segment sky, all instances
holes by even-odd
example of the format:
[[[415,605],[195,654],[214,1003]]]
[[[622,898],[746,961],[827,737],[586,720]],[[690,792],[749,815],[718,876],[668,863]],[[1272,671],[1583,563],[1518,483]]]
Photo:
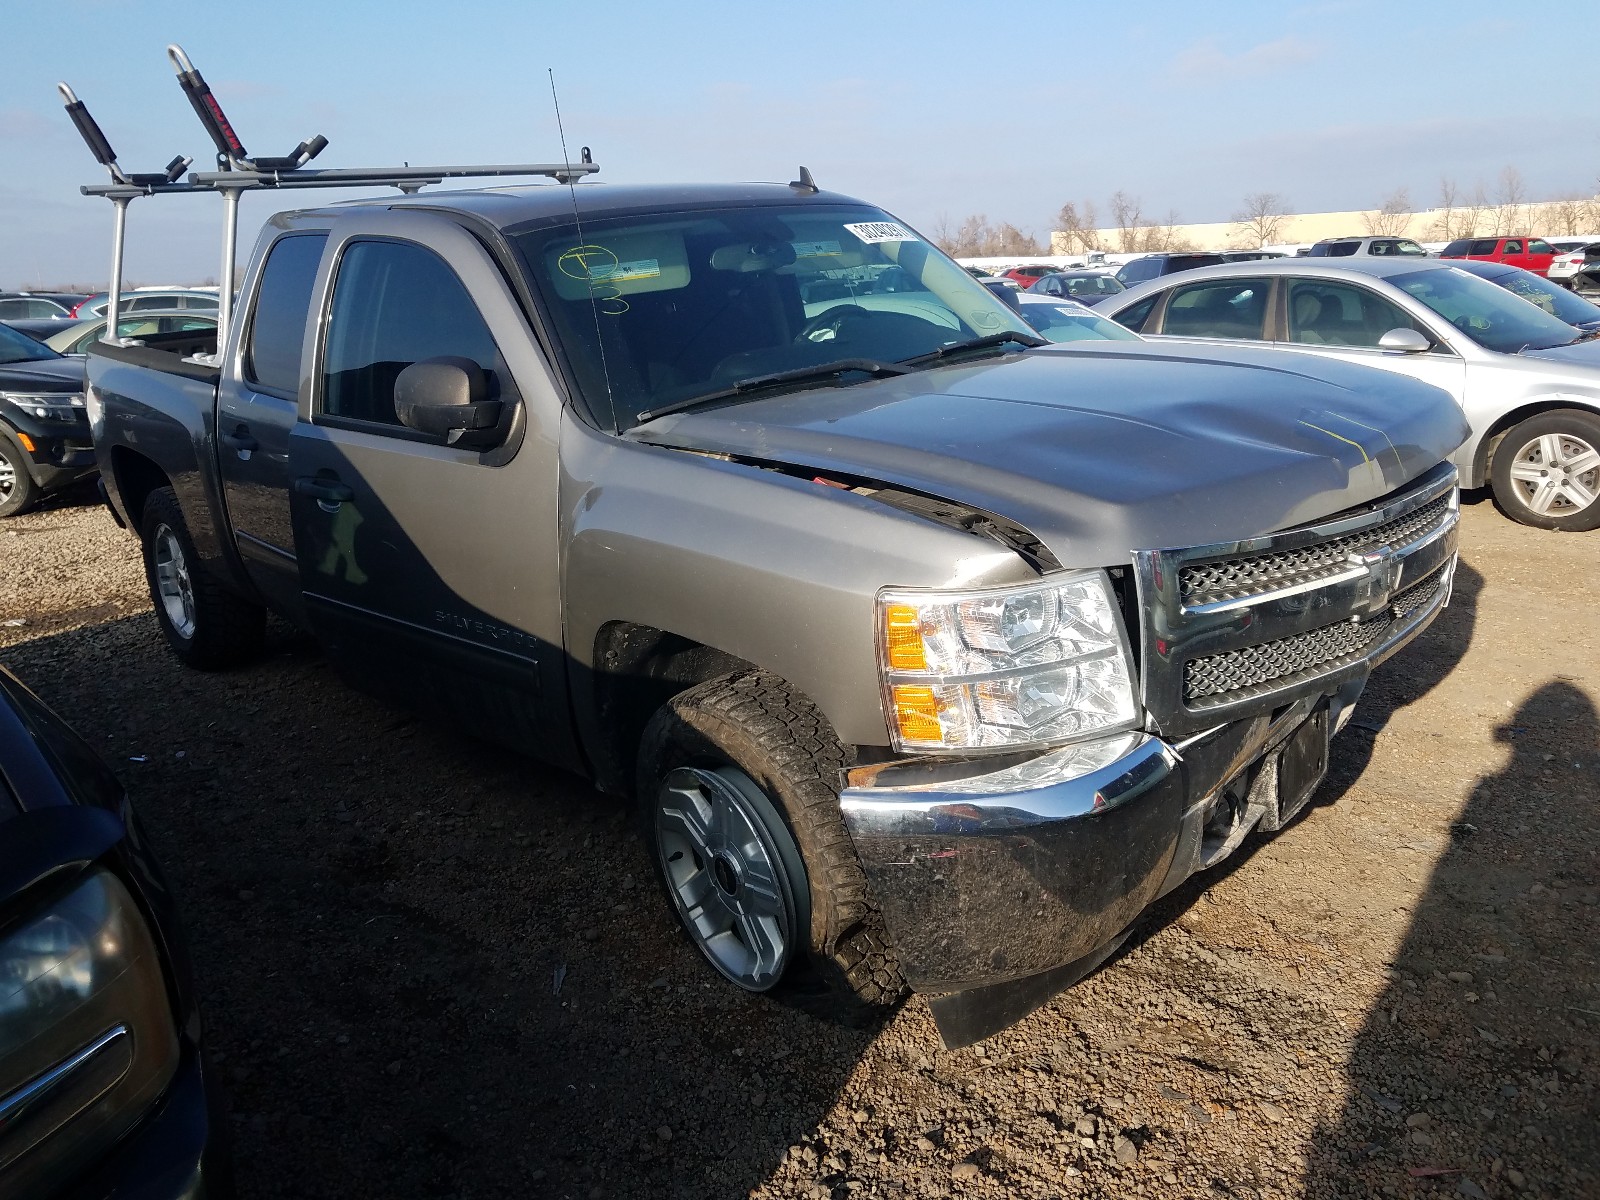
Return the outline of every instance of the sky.
[[[164,49],[178,42],[203,74],[251,153],[277,156],[318,132],[331,142],[314,166],[347,167],[560,161],[562,149],[549,88],[553,70],[570,153],[591,145],[603,181],[789,181],[804,162],[821,186],[878,204],[926,233],[975,213],[1045,236],[1063,202],[1093,200],[1107,225],[1107,198],[1119,188],[1138,198],[1147,217],[1194,222],[1229,220],[1249,193],[1277,192],[1301,213],[1374,207],[1403,186],[1418,209],[1433,205],[1443,178],[1492,191],[1504,167],[1516,167],[1534,200],[1600,189],[1600,103],[1584,59],[1600,28],[1596,0],[1308,0],[1145,0],[1137,5],[1071,0],[1028,0],[1002,5],[945,2],[699,0],[695,2],[436,0],[211,0],[72,0],[54,5],[4,0],[0,87],[0,287],[103,285],[109,274],[112,206],[77,189],[107,179],[70,126],[54,85],[66,80],[99,121],[126,171],[156,171],[181,152],[208,169],[213,149],[178,87]],[[219,274],[220,200],[189,196],[139,199],[129,209],[128,283],[200,283]],[[373,192],[249,195],[241,206],[241,245],[273,211]]]

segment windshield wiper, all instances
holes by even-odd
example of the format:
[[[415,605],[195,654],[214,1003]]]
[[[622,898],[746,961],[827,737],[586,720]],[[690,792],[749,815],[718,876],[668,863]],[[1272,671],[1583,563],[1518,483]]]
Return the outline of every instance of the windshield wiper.
[[[729,387],[640,412],[635,419],[636,426],[668,414],[690,410],[721,400],[739,396],[776,386],[825,380],[849,373],[862,373],[874,379],[911,373],[911,366],[864,358],[847,358],[815,366],[799,368],[745,379]]]
[[[901,360],[902,366],[917,367],[959,353],[1003,345],[1008,342],[1015,342],[1030,348],[1049,344],[1047,339],[1015,331],[1006,331],[963,342],[954,343],[924,354]]]

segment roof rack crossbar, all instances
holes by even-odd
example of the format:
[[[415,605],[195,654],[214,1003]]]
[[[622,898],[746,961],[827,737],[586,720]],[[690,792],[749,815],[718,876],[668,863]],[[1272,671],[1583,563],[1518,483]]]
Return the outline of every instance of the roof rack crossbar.
[[[581,148],[580,161],[563,163],[364,168],[304,170],[305,165],[329,144],[321,134],[300,143],[291,154],[281,158],[252,158],[202,76],[180,46],[171,43],[166,50],[181,87],[217,150],[217,171],[190,173],[186,181],[179,181],[193,160],[183,157],[175,158],[164,173],[128,175],[118,166],[108,140],[66,83],[58,85],[69,115],[94,156],[111,173],[112,183],[80,187],[82,194],[110,199],[115,209],[111,297],[106,340],[114,341],[122,274],[123,247],[127,207],[137,196],[208,193],[220,196],[225,206],[217,336],[219,355],[227,337],[236,273],[238,203],[244,191],[392,186],[409,195],[445,179],[542,176],[567,184],[599,171],[587,146]]]
[[[298,170],[291,172],[261,171],[191,172],[189,182],[198,187],[220,190],[235,188],[272,188],[390,186],[415,183],[436,183],[448,178],[477,178],[519,176],[543,176],[563,182],[597,172],[599,168],[592,163],[466,165]]]

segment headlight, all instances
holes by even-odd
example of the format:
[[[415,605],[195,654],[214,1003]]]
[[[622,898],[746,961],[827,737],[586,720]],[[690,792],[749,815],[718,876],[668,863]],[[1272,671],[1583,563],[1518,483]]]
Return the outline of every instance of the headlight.
[[[1103,572],[1089,570],[1019,587],[966,592],[884,590],[877,603],[879,655],[891,735],[896,750],[964,750],[1049,744],[1134,727],[1139,719],[1130,653],[1113,592]]]
[[[51,1195],[66,1178],[103,1154],[136,1124],[161,1096],[177,1069],[177,1040],[161,962],[148,928],[125,887],[115,876],[102,869],[0,936],[0,1178],[14,1196]]]
[[[38,393],[0,392],[0,398],[7,400],[39,419],[71,421],[76,419],[85,412],[86,401],[83,393]]]

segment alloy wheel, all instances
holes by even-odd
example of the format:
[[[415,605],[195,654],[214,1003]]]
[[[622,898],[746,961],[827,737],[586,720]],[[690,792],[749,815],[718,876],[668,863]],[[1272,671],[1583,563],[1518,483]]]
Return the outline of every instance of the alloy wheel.
[[[793,883],[774,838],[789,836],[786,830],[770,829],[757,785],[736,767],[706,769],[685,767],[670,771],[659,789],[654,816],[657,845],[670,894],[687,930],[715,969],[746,991],[766,991],[779,981],[792,958],[797,935]]]
[[[159,597],[167,622],[178,636],[187,639],[193,637],[196,627],[196,608],[190,572],[182,546],[172,528],[165,524],[157,526],[154,542],[154,563]]]

